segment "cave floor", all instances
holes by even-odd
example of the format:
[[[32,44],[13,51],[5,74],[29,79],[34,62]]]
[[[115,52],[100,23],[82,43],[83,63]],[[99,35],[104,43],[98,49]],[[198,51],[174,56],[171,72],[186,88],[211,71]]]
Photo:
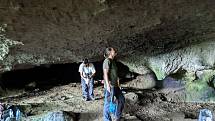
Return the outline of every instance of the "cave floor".
[[[76,83],[71,83],[67,85],[59,85],[47,90],[42,90],[36,89],[32,91],[27,91],[29,92],[22,91],[18,94],[5,97],[1,97],[0,100],[3,103],[7,103],[19,105],[26,114],[25,120],[29,120],[30,121],[41,115],[45,114],[50,111],[63,111],[78,114],[78,119],[76,116],[76,119],[84,121],[102,121],[103,103],[103,86],[96,86],[94,91],[96,99],[95,101],[83,101],[81,94],[81,85]],[[126,121],[140,121],[138,120],[147,121],[196,121],[198,117],[199,110],[204,108],[208,108],[214,112],[215,108],[215,104],[209,103],[195,103],[173,102],[164,101],[157,99],[161,97],[159,97],[157,92],[155,93],[151,90],[144,90],[141,92],[137,92],[145,94],[149,93],[154,96],[149,99],[139,99],[138,103],[126,103],[123,116]]]

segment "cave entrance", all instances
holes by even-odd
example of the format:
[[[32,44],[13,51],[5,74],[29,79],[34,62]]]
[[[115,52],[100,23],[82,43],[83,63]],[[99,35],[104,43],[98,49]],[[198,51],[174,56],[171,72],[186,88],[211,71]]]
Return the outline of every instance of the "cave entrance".
[[[49,89],[55,86],[64,85],[66,85],[70,83],[80,83],[80,75],[78,71],[79,65],[82,63],[66,63],[64,64],[43,64],[38,66],[34,66],[28,69],[19,69],[6,72],[2,73],[0,77],[1,85],[2,88],[7,89],[26,89],[33,90],[37,88],[41,90],[44,90]],[[119,76],[121,79],[126,78],[131,74],[128,67],[125,65],[117,61],[117,65],[119,70]],[[103,78],[102,65],[103,61],[96,61],[98,62],[93,62],[94,65],[96,70],[96,74],[94,78],[95,81],[102,80]]]
[[[55,86],[60,85],[64,85],[72,82],[77,83],[81,82],[80,81],[80,77],[78,71],[79,64],[77,63],[67,63],[65,64],[43,64],[39,66],[33,66],[32,68],[26,69],[22,69],[14,70],[2,73],[1,78],[2,87],[4,88],[11,89],[18,89],[25,88],[29,86],[32,88],[46,89]]]

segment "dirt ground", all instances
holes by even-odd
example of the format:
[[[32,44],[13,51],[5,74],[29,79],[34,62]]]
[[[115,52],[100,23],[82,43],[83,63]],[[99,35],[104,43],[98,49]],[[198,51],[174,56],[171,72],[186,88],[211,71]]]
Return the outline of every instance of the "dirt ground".
[[[103,86],[96,86],[94,91],[96,99],[95,101],[83,101],[81,93],[81,85],[76,83],[69,83],[71,84],[60,86],[60,85],[52,88],[48,90],[43,90],[37,89],[28,92],[22,91],[18,94],[7,97],[3,97],[0,99],[2,103],[7,104],[14,104],[19,105],[22,111],[25,115],[24,120],[30,121],[35,120],[51,111],[51,112],[56,111],[64,111],[68,113],[73,114],[73,119],[81,121],[102,121],[103,103],[104,103],[103,94]],[[142,90],[136,91],[132,90],[127,90],[125,95],[126,101],[125,110],[124,108],[123,116],[125,121],[196,121],[198,117],[199,111],[200,109],[207,108],[214,112],[215,108],[215,104],[199,103],[193,103],[175,102],[167,101],[158,90],[153,89],[151,90]],[[138,97],[137,101],[131,100],[128,96],[129,93],[135,93]]]

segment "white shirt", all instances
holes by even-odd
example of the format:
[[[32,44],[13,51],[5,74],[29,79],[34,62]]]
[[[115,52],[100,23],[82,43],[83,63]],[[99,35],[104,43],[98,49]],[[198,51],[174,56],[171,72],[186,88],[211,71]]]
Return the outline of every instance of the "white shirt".
[[[95,73],[96,72],[95,69],[94,65],[91,63],[88,64],[90,65],[86,67],[85,64],[82,63],[79,67],[79,71],[80,73],[83,72],[83,76],[86,76],[86,74],[90,74],[91,75]]]

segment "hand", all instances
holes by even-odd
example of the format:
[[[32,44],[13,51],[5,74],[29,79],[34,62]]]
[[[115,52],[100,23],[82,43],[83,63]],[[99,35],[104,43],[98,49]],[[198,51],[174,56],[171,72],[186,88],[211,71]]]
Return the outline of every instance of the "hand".
[[[83,76],[84,79],[88,79],[90,77],[87,75],[83,75]]]
[[[110,94],[110,90],[111,90],[109,85],[108,87],[107,85],[107,90]]]
[[[89,78],[91,79],[93,76],[94,75],[90,75]]]
[[[119,89],[122,90],[122,88],[123,87],[119,86]]]
[[[89,85],[89,81],[91,81],[89,79],[85,79],[86,84]]]

